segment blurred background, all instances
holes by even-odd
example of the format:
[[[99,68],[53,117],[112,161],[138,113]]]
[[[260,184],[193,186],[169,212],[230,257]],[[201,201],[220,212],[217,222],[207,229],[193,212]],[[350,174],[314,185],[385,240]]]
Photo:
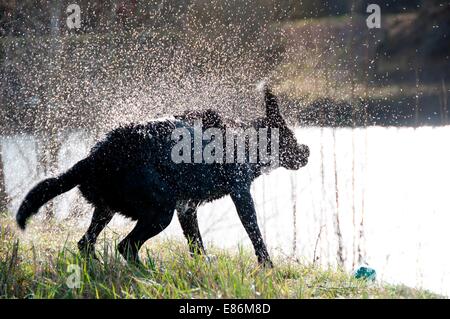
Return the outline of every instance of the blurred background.
[[[374,265],[385,280],[429,288],[439,292],[450,293],[450,257],[447,250],[450,205],[445,194],[450,186],[448,141],[450,62],[450,2],[442,0],[365,1],[361,0],[180,0],[146,1],[136,0],[96,1],[78,0],[64,1],[0,0],[0,212],[15,213],[18,205],[31,186],[43,177],[53,175],[69,167],[86,155],[92,145],[107,131],[123,123],[148,121],[154,118],[194,109],[215,108],[226,118],[239,118],[246,121],[263,114],[262,95],[254,88],[259,81],[268,80],[280,98],[282,113],[296,130],[299,141],[310,146],[312,154],[309,165],[298,172],[279,171],[257,180],[253,190],[258,208],[258,218],[270,249],[283,255],[325,265],[339,265],[350,270],[363,263]],[[219,246],[250,245],[228,198],[203,207],[198,217],[207,240]],[[62,220],[75,217],[86,222],[91,211],[75,190],[46,205],[40,218]],[[369,29],[367,8],[373,2],[381,8],[381,27]],[[70,28],[66,22],[72,11],[66,12],[70,3],[80,6],[80,28]],[[175,218],[165,235],[182,236]]]

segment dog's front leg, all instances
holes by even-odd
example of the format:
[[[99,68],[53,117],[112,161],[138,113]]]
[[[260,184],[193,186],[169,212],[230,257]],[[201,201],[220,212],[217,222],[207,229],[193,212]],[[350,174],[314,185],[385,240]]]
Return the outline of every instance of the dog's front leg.
[[[179,221],[184,234],[188,242],[189,248],[192,255],[199,254],[205,254],[205,250],[199,228],[198,224],[197,213],[197,207],[199,206],[199,202],[195,201],[181,201],[177,203],[176,209]]]
[[[256,211],[250,191],[250,189],[246,189],[231,193],[231,197],[236,207],[237,212],[244,227],[253,244],[258,261],[261,264],[268,267],[274,267],[271,261],[266,247],[262,238],[262,236],[257,223]]]

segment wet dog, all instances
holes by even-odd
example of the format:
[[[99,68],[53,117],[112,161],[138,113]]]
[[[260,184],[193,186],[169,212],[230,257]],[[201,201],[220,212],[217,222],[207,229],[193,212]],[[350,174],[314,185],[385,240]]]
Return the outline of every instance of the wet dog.
[[[118,245],[119,252],[129,261],[139,262],[138,251],[145,242],[165,229],[171,222],[175,209],[192,253],[204,253],[205,251],[198,225],[196,210],[202,204],[230,194],[242,223],[252,242],[259,263],[268,266],[272,264],[257,223],[255,208],[250,191],[251,183],[271,164],[263,161],[236,163],[175,163],[172,158],[172,150],[176,142],[172,137],[173,131],[180,128],[193,131],[192,120],[198,117],[209,127],[217,127],[225,134],[227,127],[216,112],[209,110],[204,112],[187,114],[178,118],[152,121],[144,125],[133,124],[115,129],[93,147],[88,156],[61,175],[41,181],[27,194],[18,211],[16,218],[18,225],[24,230],[29,217],[37,213],[40,207],[53,198],[78,186],[81,193],[94,207],[91,224],[77,245],[82,253],[95,256],[94,245],[100,233],[112,218],[114,214],[118,213],[137,221],[135,227]],[[307,146],[299,144],[280,113],[276,98],[267,87],[265,93],[266,115],[248,124],[250,128],[273,130],[279,131],[279,165],[287,169],[296,170],[308,163],[309,151]],[[245,147],[250,148],[247,140]]]

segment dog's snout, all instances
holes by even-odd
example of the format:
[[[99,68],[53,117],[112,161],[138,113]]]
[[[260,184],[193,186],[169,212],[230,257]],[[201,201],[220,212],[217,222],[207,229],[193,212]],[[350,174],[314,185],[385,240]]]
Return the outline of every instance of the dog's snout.
[[[303,144],[300,146],[300,150],[304,157],[307,158],[310,156],[310,150],[308,146]]]

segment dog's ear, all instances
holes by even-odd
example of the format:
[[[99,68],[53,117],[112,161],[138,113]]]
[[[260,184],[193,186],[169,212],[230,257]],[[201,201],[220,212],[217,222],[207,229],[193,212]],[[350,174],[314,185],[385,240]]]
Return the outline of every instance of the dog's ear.
[[[280,113],[278,104],[277,97],[272,93],[270,88],[266,86],[264,90],[265,94],[266,116],[271,126],[277,126],[281,125],[285,122],[284,121]]]

